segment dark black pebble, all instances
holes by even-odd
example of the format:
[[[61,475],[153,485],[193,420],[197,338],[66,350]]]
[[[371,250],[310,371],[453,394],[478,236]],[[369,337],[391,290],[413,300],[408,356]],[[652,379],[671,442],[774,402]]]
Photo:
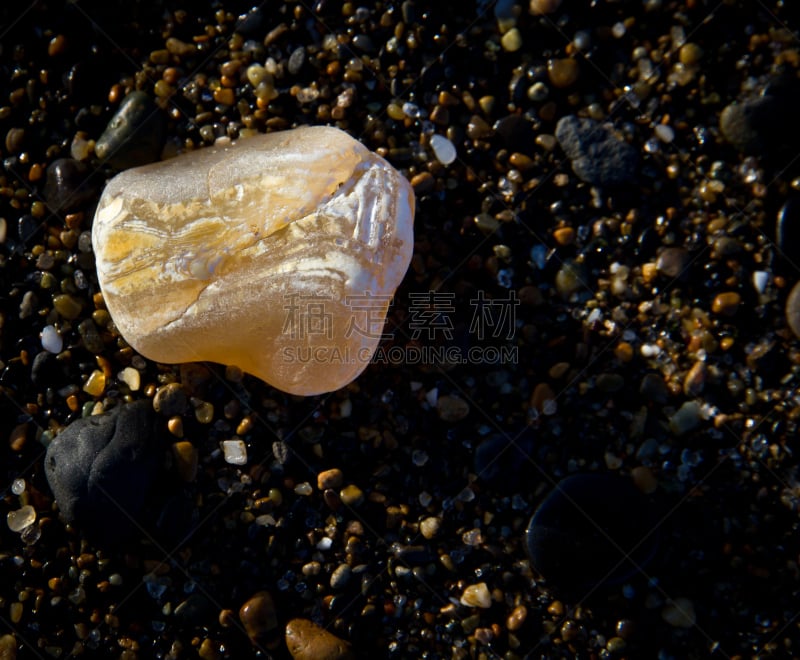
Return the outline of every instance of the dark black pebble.
[[[630,579],[649,562],[656,550],[658,533],[651,531],[657,520],[649,500],[635,488],[629,478],[612,474],[578,474],[563,479],[541,504],[531,518],[526,533],[527,549],[534,569],[545,579],[548,586],[555,590],[587,589],[603,584],[610,586]]]
[[[569,115],[560,119],[556,127],[555,135],[560,145],[570,160],[574,172],[582,180],[593,185],[604,186],[614,186],[633,183],[637,180],[637,170],[639,162],[638,154],[635,148],[616,135],[610,128],[591,119]]]
[[[71,158],[63,158],[56,160],[49,165],[46,172],[46,180],[44,190],[44,197],[51,211],[65,213],[75,209],[95,198],[98,188],[92,177],[92,170],[87,164]]]
[[[731,104],[725,107],[720,116],[720,128],[724,136],[737,150],[750,155],[769,157],[792,152],[800,145],[800,125],[797,121],[797,113],[800,102],[800,85],[795,81],[778,79],[765,86],[760,96]]]
[[[46,476],[63,517],[91,536],[106,541],[121,540],[135,528],[132,519],[137,521],[147,493],[151,488],[160,463],[155,416],[150,401],[140,401],[115,408],[110,412],[74,421],[49,444],[45,461]]]

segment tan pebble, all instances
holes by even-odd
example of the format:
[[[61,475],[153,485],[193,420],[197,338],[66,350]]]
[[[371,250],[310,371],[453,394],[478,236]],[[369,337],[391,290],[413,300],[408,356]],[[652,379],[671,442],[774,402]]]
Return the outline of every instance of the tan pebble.
[[[521,48],[522,44],[522,38],[519,30],[515,27],[513,27],[504,34],[501,39],[501,45],[504,50],[508,52],[515,52]]]
[[[478,100],[478,104],[482,111],[487,115],[491,115],[495,105],[495,97],[490,95],[485,95]]]
[[[307,619],[297,618],[287,622],[285,633],[285,641],[293,660],[350,660],[354,657],[349,643],[337,637],[320,626]]]
[[[717,295],[712,302],[712,312],[726,316],[733,316],[738,309],[741,299],[740,295],[735,292],[725,292]]]
[[[579,77],[580,69],[577,60],[570,58],[552,59],[548,61],[547,67],[548,77],[553,86],[559,88],[565,88],[569,87],[575,83]]]
[[[524,623],[527,617],[527,608],[523,605],[517,605],[508,617],[506,624],[507,628],[512,631],[516,631],[520,629]]]
[[[551,400],[549,401],[555,400],[555,394],[549,384],[545,383],[538,383],[535,388],[531,396],[530,406],[540,412],[542,412],[545,401]]]
[[[658,481],[650,468],[645,466],[636,466],[631,472],[631,477],[636,488],[641,492],[645,494],[651,494],[658,488]]]
[[[433,190],[435,186],[435,180],[430,172],[421,172],[411,178],[410,183],[416,195],[424,194]]]
[[[564,377],[570,368],[570,364],[567,362],[559,362],[552,366],[548,371],[548,375],[552,378],[558,380]]]
[[[478,607],[484,609],[488,609],[492,604],[491,595],[486,584],[483,582],[477,584],[467,586],[464,591],[460,599],[461,604],[470,607]]]
[[[343,476],[342,471],[337,468],[330,469],[320,472],[317,476],[317,485],[319,490],[323,490],[335,488],[339,488],[342,484]]]
[[[5,634],[0,637],[0,660],[16,660],[17,654],[17,642],[13,634]]]
[[[533,159],[526,155],[519,152],[513,152],[509,157],[509,164],[521,171],[525,171],[531,168],[534,164]]]
[[[9,613],[10,619],[13,624],[19,623],[22,618],[24,607],[22,602],[17,601],[12,603],[9,607]]]
[[[553,13],[559,8],[562,0],[530,0],[529,11],[532,15],[544,15]]]
[[[681,63],[687,66],[693,66],[698,64],[703,54],[703,49],[695,43],[689,42],[681,46],[679,53],[679,59]]]
[[[177,442],[172,445],[172,450],[179,476],[185,482],[191,482],[195,480],[198,468],[198,452],[191,442],[185,441]]]
[[[203,660],[217,660],[220,656],[217,643],[207,637],[200,645],[198,652],[198,656]]]
[[[696,615],[693,602],[687,598],[680,597],[668,602],[661,611],[662,618],[665,622],[674,627],[681,628],[690,628],[695,625],[696,619]]]
[[[420,523],[420,531],[425,539],[432,539],[437,535],[441,525],[441,519],[433,516],[423,519]]]
[[[254,644],[262,644],[278,627],[278,620],[274,602],[270,594],[266,591],[260,591],[255,594],[246,602],[242,605],[239,611],[239,617],[248,636]]]
[[[686,396],[695,397],[702,393],[704,388],[707,375],[707,368],[705,362],[701,361],[697,361],[691,368],[686,375],[683,385],[683,391]]]
[[[462,420],[469,414],[470,408],[468,403],[459,397],[445,395],[439,398],[437,404],[437,411],[441,420],[448,422],[457,422]]]
[[[18,452],[22,450],[26,443],[28,435],[29,423],[27,422],[23,422],[13,428],[9,437],[9,445],[12,451]]]
[[[226,87],[220,87],[215,90],[213,94],[214,100],[218,103],[224,105],[233,105],[235,98],[235,94],[233,89]]]
[[[350,484],[340,491],[339,496],[343,504],[347,506],[356,506],[362,503],[364,498],[363,491],[354,484]]]
[[[555,136],[551,134],[538,134],[535,139],[535,143],[544,150],[549,152],[553,151],[557,143]]]

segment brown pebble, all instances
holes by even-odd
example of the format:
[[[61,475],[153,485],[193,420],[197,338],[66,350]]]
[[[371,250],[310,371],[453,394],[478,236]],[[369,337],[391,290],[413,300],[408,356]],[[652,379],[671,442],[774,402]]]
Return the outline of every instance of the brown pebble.
[[[248,636],[254,644],[263,644],[279,626],[274,602],[270,594],[266,591],[260,591],[255,594],[245,603],[240,607],[239,616]]]
[[[636,466],[631,472],[631,477],[636,488],[641,492],[645,494],[651,494],[658,488],[658,481],[650,468],[645,466]]]
[[[692,397],[697,396],[703,392],[707,375],[707,368],[704,361],[697,361],[686,374],[683,385],[684,395]]]
[[[433,190],[435,186],[435,180],[433,176],[430,172],[422,172],[417,174],[411,178],[410,182],[415,194],[419,195],[424,194]]]
[[[48,55],[52,57],[62,54],[65,51],[67,43],[65,36],[61,34],[59,34],[52,38],[48,45]]]
[[[28,422],[23,422],[13,428],[9,437],[9,445],[12,451],[17,452],[21,451],[25,445],[27,440],[29,424]]]
[[[575,236],[575,230],[571,227],[562,227],[554,230],[553,234],[554,240],[561,246],[567,246],[573,243]]]
[[[527,617],[527,608],[523,605],[517,605],[508,617],[506,624],[507,628],[512,631],[516,631],[520,629],[524,623]]]
[[[0,637],[0,660],[16,660],[17,654],[17,643],[13,634],[5,634]]]
[[[214,90],[213,97],[216,102],[222,105],[233,105],[235,98],[235,94],[234,90],[228,87],[221,87]]]
[[[712,302],[712,313],[728,316],[732,316],[736,314],[742,297],[736,292],[725,292],[717,295]]]
[[[198,452],[191,442],[185,441],[173,443],[172,448],[173,455],[178,473],[181,479],[185,482],[191,482],[195,480],[198,468]]]
[[[307,619],[297,618],[287,622],[285,633],[286,644],[290,653],[295,660],[352,660],[354,656],[349,643],[337,637],[320,626]]]
[[[485,139],[489,137],[493,134],[493,130],[484,119],[477,115],[473,115],[467,124],[466,133],[469,138],[473,140]]]
[[[317,476],[317,483],[319,490],[323,491],[329,489],[339,488],[341,486],[343,479],[343,474],[341,470],[337,468],[334,468],[320,472]]]
[[[548,77],[553,86],[559,88],[567,88],[574,84],[577,80],[580,73],[580,69],[577,60],[570,58],[552,59],[548,61],[547,67]]]
[[[525,171],[534,166],[534,160],[528,156],[519,152],[513,152],[509,157],[509,164],[521,171]]]
[[[536,385],[530,399],[530,406],[540,412],[542,412],[545,401],[550,400],[550,401],[555,400],[555,394],[549,384],[541,382]]]
[[[529,11],[532,15],[541,15],[550,14],[556,11],[561,4],[562,0],[530,0]]]
[[[437,411],[441,420],[448,422],[455,422],[463,420],[469,413],[470,408],[468,403],[459,397],[445,395],[438,398]]]

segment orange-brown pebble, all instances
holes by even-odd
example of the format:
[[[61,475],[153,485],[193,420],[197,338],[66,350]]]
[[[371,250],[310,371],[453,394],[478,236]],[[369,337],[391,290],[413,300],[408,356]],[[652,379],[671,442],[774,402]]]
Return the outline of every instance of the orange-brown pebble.
[[[712,302],[712,313],[719,314],[725,316],[732,316],[736,313],[741,302],[741,296],[735,292],[725,292],[717,295]]]
[[[509,164],[521,171],[525,171],[531,168],[534,164],[533,159],[526,155],[519,152],[513,152],[509,157]]]
[[[285,638],[288,649],[294,660],[350,660],[354,657],[349,643],[337,637],[320,626],[307,619],[297,618],[287,622],[285,633]]]
[[[424,194],[433,190],[435,186],[435,180],[433,176],[430,172],[422,172],[417,174],[411,178],[410,182],[415,194]]]
[[[620,341],[615,348],[615,356],[620,362],[627,363],[633,359],[634,355],[634,350],[631,344],[624,341]]]
[[[249,638],[256,644],[263,644],[276,630],[278,626],[277,614],[274,602],[270,594],[266,591],[259,591],[240,607],[239,617]]]
[[[577,60],[570,58],[554,59],[549,60],[547,66],[548,78],[553,86],[559,88],[567,88],[574,84],[578,79],[580,72],[580,68]]]
[[[558,600],[551,602],[546,611],[553,616],[558,617],[563,616],[564,612],[564,606],[562,602]]]
[[[542,411],[545,401],[555,399],[555,394],[549,384],[545,383],[538,383],[535,388],[531,396],[530,406],[540,412]]]
[[[222,105],[233,105],[235,98],[235,93],[233,89],[225,87],[221,87],[214,90],[213,97],[216,102]]]
[[[174,416],[169,419],[167,424],[169,432],[174,436],[179,438],[183,436],[183,419],[179,416]]]
[[[323,491],[329,489],[335,489],[341,487],[343,480],[343,475],[341,470],[337,468],[333,468],[331,469],[322,471],[317,476],[317,483],[319,490]]]
[[[62,54],[65,51],[67,43],[66,39],[64,35],[59,34],[52,38],[48,45],[48,55],[52,57]]]
[[[524,623],[527,617],[527,608],[523,605],[518,605],[510,614],[507,619],[506,625],[509,630],[516,631],[520,629]]]
[[[185,441],[173,443],[172,448],[173,455],[178,473],[181,479],[185,482],[192,482],[196,478],[198,467],[198,452],[191,442]]]
[[[530,0],[529,11],[532,15],[544,15],[553,13],[559,8],[562,0]]]
[[[646,466],[636,466],[631,472],[631,477],[636,488],[641,492],[645,494],[651,494],[658,488],[658,481],[650,468]]]
[[[566,246],[572,244],[575,237],[575,230],[571,227],[561,227],[553,231],[553,238],[559,246]]]

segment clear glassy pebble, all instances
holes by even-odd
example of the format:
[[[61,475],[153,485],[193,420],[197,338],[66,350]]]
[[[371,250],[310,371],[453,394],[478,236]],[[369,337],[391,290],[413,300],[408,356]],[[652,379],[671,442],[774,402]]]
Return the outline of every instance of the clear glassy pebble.
[[[49,325],[42,328],[41,339],[43,349],[51,353],[60,353],[63,347],[63,341],[57,329],[53,325]]]
[[[26,505],[17,510],[7,513],[7,523],[10,530],[14,532],[20,532],[33,523],[36,519],[36,512],[32,505]]]
[[[409,183],[384,160],[342,131],[328,127],[306,127],[288,131],[255,136],[121,173],[109,182],[99,202],[93,226],[93,240],[99,280],[109,312],[126,341],[145,357],[164,363],[211,361],[236,366],[285,391],[303,396],[335,390],[352,381],[368,364],[377,346],[390,299],[407,270],[413,248],[414,197]]]
[[[430,143],[436,157],[442,164],[447,165],[451,164],[456,159],[457,155],[456,149],[452,142],[446,137],[437,134],[431,137]]]

